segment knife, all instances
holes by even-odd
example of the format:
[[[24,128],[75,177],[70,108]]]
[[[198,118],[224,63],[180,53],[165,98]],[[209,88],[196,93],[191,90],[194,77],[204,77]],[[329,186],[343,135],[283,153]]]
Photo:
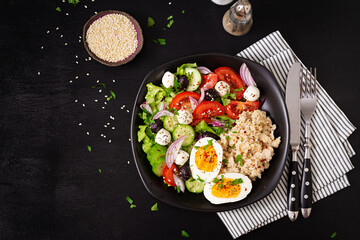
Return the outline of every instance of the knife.
[[[288,74],[286,88],[286,94],[285,98],[286,104],[288,110],[290,125],[290,141],[292,158],[290,165],[289,171],[288,192],[287,206],[288,208],[288,216],[291,221],[295,221],[297,219],[299,211],[299,181],[298,166],[297,153],[299,149],[300,141],[300,75],[300,70],[301,66],[300,63],[296,62],[291,67]]]

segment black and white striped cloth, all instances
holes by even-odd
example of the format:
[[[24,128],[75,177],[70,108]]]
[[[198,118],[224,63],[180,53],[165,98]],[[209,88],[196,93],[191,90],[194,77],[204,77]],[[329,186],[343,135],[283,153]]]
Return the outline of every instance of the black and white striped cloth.
[[[317,84],[318,96],[318,102],[317,107],[312,118],[311,129],[311,138],[312,150],[311,150],[313,182],[313,201],[315,202],[332,194],[350,185],[347,177],[345,174],[353,168],[350,159],[355,153],[347,139],[355,129],[353,125],[321,86],[318,82]],[[263,199],[245,207],[236,210],[221,212],[217,213],[229,231],[232,237],[236,238],[251,231],[274,221],[287,215],[286,206],[287,192],[288,160],[284,172],[278,185],[273,192]],[[270,70],[276,78],[282,90],[285,91],[287,74],[292,64],[297,61],[302,64],[303,69],[306,69],[279,32],[277,31],[272,33],[239,53],[236,55],[258,62]],[[304,121],[302,118],[302,126],[301,131],[302,135],[301,142],[303,145],[304,139]],[[302,147],[298,154],[298,158],[302,160],[304,155]],[[301,172],[302,166],[302,161],[299,161],[299,172]]]

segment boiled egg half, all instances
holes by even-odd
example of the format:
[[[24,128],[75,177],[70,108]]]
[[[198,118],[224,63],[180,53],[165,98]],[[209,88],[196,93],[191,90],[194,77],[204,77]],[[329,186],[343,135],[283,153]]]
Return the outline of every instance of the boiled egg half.
[[[190,159],[190,168],[192,173],[192,177],[197,180],[203,182],[211,182],[218,174],[220,170],[222,161],[223,154],[223,150],[221,146],[215,139],[208,137],[204,137],[196,142],[191,152]]]
[[[246,176],[242,174],[238,173],[224,173],[216,177],[213,181],[205,184],[204,191],[205,198],[213,204],[219,204],[235,202],[239,201],[245,198],[251,192],[252,188],[252,184],[250,179]]]

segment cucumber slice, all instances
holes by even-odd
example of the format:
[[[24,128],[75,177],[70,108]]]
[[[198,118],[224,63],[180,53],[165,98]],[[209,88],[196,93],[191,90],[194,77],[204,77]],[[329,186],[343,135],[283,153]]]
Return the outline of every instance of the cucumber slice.
[[[202,79],[201,74],[197,69],[193,68],[186,68],[185,71],[186,76],[188,77],[189,83],[189,84],[186,90],[189,91],[195,91],[201,84]]]
[[[189,191],[193,193],[199,193],[203,192],[205,184],[205,183],[206,182],[202,183],[196,180],[191,177],[192,178],[190,178],[186,181],[185,182],[186,187],[188,190]]]
[[[173,116],[166,116],[164,120],[164,128],[170,132],[174,132],[173,131],[178,124],[179,124],[177,118],[177,116],[175,115]]]
[[[187,146],[191,145],[195,138],[195,132],[193,128],[189,125],[183,124],[178,124],[180,125],[176,126],[172,133],[173,139],[176,140],[181,137],[185,135],[185,139],[182,145],[183,146]]]

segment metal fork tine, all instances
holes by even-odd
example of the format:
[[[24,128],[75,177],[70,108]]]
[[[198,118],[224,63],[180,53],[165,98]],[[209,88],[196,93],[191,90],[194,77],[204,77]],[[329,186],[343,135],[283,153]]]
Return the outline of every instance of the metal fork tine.
[[[304,76],[303,69],[300,71],[300,77],[299,75],[300,79],[299,83],[300,87],[300,98],[304,97],[303,96],[303,89],[302,88]]]
[[[307,83],[308,71],[309,70],[305,69],[306,73],[305,78],[303,80],[304,88],[304,92],[303,97],[306,97],[307,93]]]

